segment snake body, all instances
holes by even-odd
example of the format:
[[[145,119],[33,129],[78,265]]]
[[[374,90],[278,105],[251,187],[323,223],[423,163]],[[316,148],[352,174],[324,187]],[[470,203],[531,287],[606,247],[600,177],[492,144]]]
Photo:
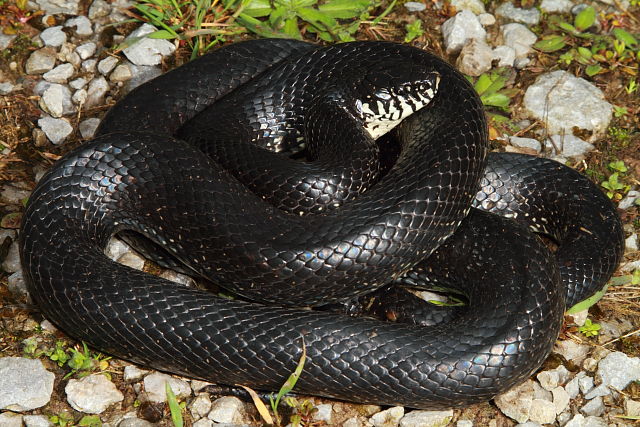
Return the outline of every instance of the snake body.
[[[242,384],[263,390],[279,389],[306,350],[305,366],[295,391],[359,402],[427,408],[459,406],[487,400],[529,376],[548,355],[559,330],[566,301],[575,302],[600,289],[621,258],[623,236],[620,221],[608,199],[582,175],[554,162],[515,155],[487,156],[486,125],[482,105],[469,83],[447,63],[421,50],[392,43],[357,42],[325,47],[290,40],[260,40],[234,44],[206,55],[133,90],[107,113],[95,138],[62,158],[41,180],[29,200],[21,231],[21,257],[29,290],[46,317],[74,337],[108,353],[161,370],[225,384]],[[299,308],[347,300],[395,281],[417,287],[444,286],[467,295],[469,304],[459,316],[430,328]],[[106,258],[104,248],[115,234],[122,235],[162,265],[175,266],[228,288],[241,298],[228,299],[125,267]],[[378,166],[386,143],[380,133],[395,126],[389,134],[400,148],[392,166]],[[560,244],[555,257],[529,230],[549,235]],[[271,165],[291,169],[264,172]],[[294,165],[290,157],[307,156]]]

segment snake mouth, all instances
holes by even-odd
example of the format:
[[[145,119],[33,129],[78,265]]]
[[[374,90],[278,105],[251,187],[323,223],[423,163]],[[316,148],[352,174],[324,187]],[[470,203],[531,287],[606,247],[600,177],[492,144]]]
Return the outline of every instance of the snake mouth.
[[[364,128],[373,139],[377,139],[392,130],[406,118],[428,105],[436,95],[440,80],[440,74],[436,72],[430,72],[423,78],[409,82],[405,81],[395,82],[389,86],[378,90],[372,94],[356,100],[356,112],[364,124]]]

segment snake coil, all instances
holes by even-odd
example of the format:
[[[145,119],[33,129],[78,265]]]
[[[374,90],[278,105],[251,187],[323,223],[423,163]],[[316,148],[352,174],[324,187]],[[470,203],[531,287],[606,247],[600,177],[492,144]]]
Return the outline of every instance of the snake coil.
[[[255,40],[227,46],[161,76],[133,90],[107,113],[95,138],[62,158],[41,180],[29,200],[21,230],[21,257],[30,292],[45,316],[70,335],[108,353],[161,370],[225,384],[242,384],[264,390],[277,390],[295,368],[305,346],[306,361],[295,391],[359,402],[427,408],[459,406],[487,400],[529,376],[548,355],[559,330],[565,305],[582,299],[603,286],[621,258],[622,224],[609,200],[583,176],[555,162],[519,155],[487,155],[486,125],[482,105],[468,82],[447,63],[421,50],[392,43],[358,42],[322,47],[291,40]],[[465,294],[469,304],[448,321],[428,328],[299,308],[342,301],[374,290],[390,282],[420,287],[441,286]],[[119,234],[157,262],[211,280],[242,297],[231,300],[125,267],[108,259],[103,252],[112,236]],[[546,234],[558,243],[560,249],[552,255],[529,230]],[[394,143],[400,150],[393,157],[385,153]]]

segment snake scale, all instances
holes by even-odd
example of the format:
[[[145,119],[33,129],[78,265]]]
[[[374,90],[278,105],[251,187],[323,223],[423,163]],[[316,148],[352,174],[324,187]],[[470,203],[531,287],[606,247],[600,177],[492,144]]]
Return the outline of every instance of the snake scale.
[[[260,390],[277,390],[295,368],[305,347],[307,359],[294,391],[357,402],[427,408],[462,406],[486,400],[527,378],[547,357],[561,326],[564,308],[600,290],[622,256],[623,230],[613,205],[587,178],[557,162],[516,154],[489,154],[482,104],[466,79],[440,58],[413,47],[383,42],[355,42],[323,47],[298,41],[267,39],[235,43],[198,58],[133,90],[107,113],[95,138],[60,159],[39,182],[28,203],[21,230],[21,257],[30,293],[45,316],[70,335],[108,353],[160,370],[229,385],[242,384]],[[428,327],[304,308],[346,301],[392,282],[418,288],[443,287],[465,295],[468,303],[459,313]],[[158,263],[208,279],[238,295],[234,300],[176,283],[113,262],[103,254],[110,238],[118,233]],[[531,231],[546,235],[559,246],[553,255]]]

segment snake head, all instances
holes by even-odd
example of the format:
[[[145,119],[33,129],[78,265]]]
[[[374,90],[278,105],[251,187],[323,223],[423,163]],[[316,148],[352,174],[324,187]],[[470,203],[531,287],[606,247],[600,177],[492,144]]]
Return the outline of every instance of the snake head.
[[[386,64],[384,69],[372,69],[353,87],[355,98],[355,114],[363,123],[366,130],[372,138],[376,139],[393,129],[404,119],[426,106],[435,97],[440,79],[440,73],[433,71],[427,71],[409,66],[405,63],[394,67]]]

